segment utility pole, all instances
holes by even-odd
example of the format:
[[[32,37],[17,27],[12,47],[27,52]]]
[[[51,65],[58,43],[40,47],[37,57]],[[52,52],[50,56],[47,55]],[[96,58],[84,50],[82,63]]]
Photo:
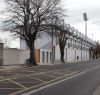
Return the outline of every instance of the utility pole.
[[[52,64],[54,64],[55,58],[55,52],[54,43],[53,45],[54,41],[54,34],[55,30],[52,26]],[[53,18],[52,17],[52,24],[55,24],[56,26],[57,22],[57,17]],[[54,19],[55,21],[55,23],[53,23]]]

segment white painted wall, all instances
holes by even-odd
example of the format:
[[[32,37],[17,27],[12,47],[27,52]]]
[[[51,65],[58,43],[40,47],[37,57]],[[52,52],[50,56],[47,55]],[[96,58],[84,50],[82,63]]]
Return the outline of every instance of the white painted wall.
[[[78,60],[76,59],[78,61],[81,61],[81,50],[80,49],[76,49],[76,58],[77,58],[78,55],[79,57],[79,59]]]
[[[58,44],[55,48],[55,60],[58,61],[60,60],[60,49]]]
[[[47,43],[52,41],[52,39],[50,35],[45,32],[46,33],[44,33],[39,37],[38,38],[37,40],[36,38],[35,44],[35,48],[38,49],[42,47],[47,44]]]
[[[68,63],[70,60],[72,63],[75,59],[75,49],[74,49],[71,47],[67,49],[67,59]]]
[[[24,64],[26,59],[29,58],[29,50],[25,50],[11,49],[4,49],[3,55],[4,61],[4,65],[9,65],[20,64]],[[40,59],[40,63],[41,65],[50,64],[51,63],[50,60],[50,52],[52,52],[52,50],[48,50],[42,49],[40,51],[40,57],[41,55]],[[71,48],[73,47],[68,48],[66,46],[65,48],[65,56],[64,57],[65,61],[69,62],[73,62],[78,60],[75,60],[75,49]],[[55,61],[59,61],[60,59],[60,52],[59,45],[58,45],[54,48],[56,49],[55,54]],[[89,53],[87,50],[87,59],[86,58],[86,52],[84,49],[82,52],[82,61],[86,60],[90,59],[89,58]],[[76,57],[79,56],[79,60],[77,61],[81,61],[81,49],[76,49]],[[42,59],[42,54],[43,50],[45,53],[45,61],[43,64]],[[48,62],[47,64],[46,52],[48,52]],[[67,60],[66,59],[66,48],[67,48]]]
[[[52,40],[51,36],[45,32],[46,33],[44,33],[39,37],[35,40],[35,48],[37,49],[41,48],[46,44],[49,42],[53,41]],[[29,49],[28,48],[27,44],[26,43],[23,39],[20,39],[20,49],[25,50]]]
[[[48,43],[52,41],[52,37],[48,34],[47,33],[43,33],[38,39],[36,39],[35,43],[35,47],[36,49],[40,49],[40,64],[45,64],[51,63],[50,62],[50,52],[52,52],[52,50],[46,49],[41,48],[46,45]],[[73,46],[71,47],[69,49],[67,44],[65,47],[64,53],[65,51],[64,57],[65,61],[69,62],[80,61],[81,61],[81,49],[80,48],[76,49],[75,50],[75,46],[73,49]],[[55,61],[59,61],[60,59],[60,53],[59,44],[56,45],[56,38],[54,38],[53,43],[53,44],[55,47]],[[82,50],[82,61],[90,59],[89,58],[89,52],[88,50],[86,54],[86,50]],[[28,48],[25,42],[26,41],[21,40],[20,42],[21,42],[20,48],[24,50],[28,50]],[[72,40],[74,41],[70,41],[70,39],[66,42],[68,43],[72,43],[72,46],[73,44],[76,45],[74,44],[81,46],[81,45],[80,41],[75,41],[75,39]],[[42,60],[42,51],[44,51],[45,53],[45,62],[43,63]],[[48,53],[48,58],[49,62],[48,63],[47,62],[46,53],[47,51]],[[77,56],[79,56],[79,58],[77,61]],[[66,54],[66,47],[67,49],[67,55]],[[20,54],[22,53],[19,54],[23,55],[25,53]],[[67,57],[66,59],[66,55]],[[22,61],[21,63],[23,63]]]
[[[20,64],[24,64],[26,59],[29,58],[29,51],[27,50],[28,51],[23,50],[13,49],[4,49],[3,55],[4,61],[4,65],[9,65]]]
[[[26,43],[23,39],[20,39],[20,49],[23,50],[28,50],[28,47]]]
[[[81,51],[81,49],[79,48],[78,49],[75,49],[76,48],[70,47],[69,49],[68,46],[66,45],[65,50],[64,50],[64,58],[66,62],[75,62],[75,61],[81,61],[81,52],[82,52],[82,61],[89,60],[89,50],[87,50],[87,53],[86,53],[86,50],[83,50]],[[59,49],[59,45],[56,46],[56,52],[55,52],[55,55],[56,57],[55,57],[55,61],[57,61],[60,60],[60,49]],[[79,59],[77,60],[77,56],[79,56]],[[67,48],[67,52],[66,52],[66,48]],[[76,51],[76,55],[75,55],[75,51]],[[66,59],[66,57],[68,58]],[[67,56],[66,53],[67,53]],[[86,58],[87,55],[87,58]],[[88,54],[86,55],[86,54]],[[75,57],[76,56],[76,57]]]

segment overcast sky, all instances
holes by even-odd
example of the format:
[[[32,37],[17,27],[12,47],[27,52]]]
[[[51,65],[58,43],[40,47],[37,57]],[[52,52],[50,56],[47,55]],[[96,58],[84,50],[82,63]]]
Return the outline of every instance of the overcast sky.
[[[66,16],[66,23],[69,24],[79,31],[83,33],[85,33],[85,24],[83,18],[83,13],[85,13],[86,11],[89,20],[88,21],[87,28],[87,32],[88,38],[89,36],[92,40],[92,33],[93,35],[93,39],[97,41],[98,39],[100,42],[100,35],[99,37],[100,33],[100,0],[61,0],[63,3],[63,7],[67,10],[65,11],[68,16],[67,18]],[[2,10],[4,5],[3,1],[5,0],[0,0],[0,10]]]
[[[92,33],[93,35],[93,39],[96,40],[100,40],[100,35],[99,37],[100,33],[100,0],[61,0],[65,3],[63,3],[65,7],[65,9],[67,9],[66,13],[68,16],[68,18],[66,18],[66,23],[67,23],[71,24],[74,28],[78,29],[80,32],[85,33],[85,27],[84,23],[85,25],[83,18],[83,13],[85,13],[86,11],[89,21],[88,19],[87,30],[87,34],[92,40]]]

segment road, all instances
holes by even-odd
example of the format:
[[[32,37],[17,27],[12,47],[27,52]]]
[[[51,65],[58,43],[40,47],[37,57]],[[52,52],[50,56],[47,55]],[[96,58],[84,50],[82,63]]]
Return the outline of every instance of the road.
[[[90,60],[92,61],[74,63],[68,64],[58,64],[54,65],[29,67],[23,66],[4,66],[0,67],[0,95],[91,95],[100,84],[100,60]]]
[[[76,74],[72,76],[66,77],[68,78],[63,79],[58,82],[53,83],[43,87],[36,90],[34,90],[28,93],[24,94],[25,95],[92,95],[95,90],[100,84],[100,61],[89,61],[91,62],[87,62],[83,63],[85,62],[75,65],[77,64],[69,64],[65,65],[64,67],[59,65],[60,66],[54,68],[58,68],[64,68],[65,66],[67,66],[69,69],[74,70],[78,70],[80,71]]]

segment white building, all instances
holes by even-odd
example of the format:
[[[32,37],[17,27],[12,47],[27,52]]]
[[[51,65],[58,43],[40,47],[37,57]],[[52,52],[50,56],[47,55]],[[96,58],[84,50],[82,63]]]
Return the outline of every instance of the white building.
[[[54,35],[53,40],[53,45],[52,42],[52,35],[51,35],[47,33],[43,33],[37,40],[36,38],[35,45],[35,54],[36,62],[39,64],[51,64],[53,62],[52,59],[53,57],[54,63],[59,63],[60,59],[60,51],[58,41],[56,37]],[[90,56],[89,58],[89,48],[93,46],[94,45],[95,47],[95,44],[91,39],[87,38],[85,40],[85,36],[83,34],[79,35],[81,33],[77,33],[77,35],[74,34],[74,31],[73,34],[74,35],[70,35],[68,40],[67,40],[64,52],[64,58],[65,62],[71,62],[82,61],[89,60]],[[25,60],[28,59],[29,59],[29,50],[27,46],[25,41],[21,39],[20,40],[20,49],[3,49],[3,64],[6,65],[21,64],[25,64]],[[53,53],[52,55],[52,51],[53,49]]]
[[[70,36],[66,43],[65,49],[64,52],[64,59],[66,62],[70,62],[81,61],[89,60],[89,49],[93,43],[92,44],[93,40],[92,42],[88,37],[86,41],[84,40],[85,36],[82,34],[81,33],[82,37],[78,38],[80,37],[77,38],[77,37]],[[52,36],[46,33],[43,33],[45,34],[41,34],[43,35],[37,39],[36,39],[35,43],[36,55],[36,61],[41,64],[48,64],[52,63]],[[54,53],[53,51],[54,60],[57,64],[58,61],[60,61],[60,51],[58,42],[56,37],[53,37],[53,49]],[[26,44],[24,40],[21,39],[20,42],[21,46],[20,44],[20,49],[22,50],[26,50],[28,49]]]

